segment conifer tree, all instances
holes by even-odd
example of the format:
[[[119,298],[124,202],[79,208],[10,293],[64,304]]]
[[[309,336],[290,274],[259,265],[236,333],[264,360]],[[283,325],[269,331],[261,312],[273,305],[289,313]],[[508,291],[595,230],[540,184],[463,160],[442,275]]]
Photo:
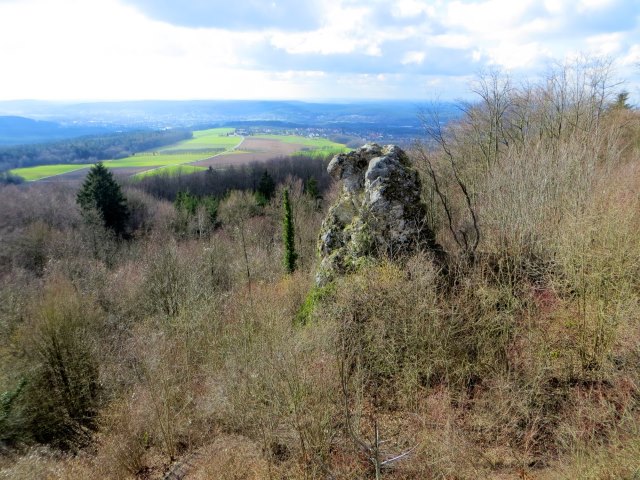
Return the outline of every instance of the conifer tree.
[[[630,104],[628,102],[629,96],[629,92],[624,90],[619,93],[618,93],[616,97],[616,101],[614,102],[613,107],[615,109],[624,110],[628,110],[632,108]]]
[[[125,230],[127,220],[129,216],[129,211],[126,202],[119,185],[115,180],[112,173],[100,162],[92,167],[87,175],[84,182],[77,195],[76,200],[82,211],[84,218],[92,218],[93,212],[97,213],[102,221],[104,227],[112,230],[118,235],[122,235]]]
[[[318,186],[317,180],[313,177],[308,178],[305,184],[305,193],[310,197],[315,200],[319,199],[321,197],[320,192]]]
[[[273,197],[275,193],[275,182],[266,169],[262,175],[258,184],[256,191],[256,202],[261,206],[265,206]]]
[[[283,193],[283,206],[284,210],[283,227],[283,237],[285,254],[284,255],[284,265],[287,273],[291,273],[295,272],[297,256],[294,245],[294,228],[291,205],[289,198],[288,189],[285,189]]]

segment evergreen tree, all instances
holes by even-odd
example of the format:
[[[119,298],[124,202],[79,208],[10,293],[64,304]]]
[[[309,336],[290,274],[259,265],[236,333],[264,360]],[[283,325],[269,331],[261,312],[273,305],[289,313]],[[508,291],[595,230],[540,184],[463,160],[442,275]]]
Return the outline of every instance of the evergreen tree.
[[[191,195],[188,191],[179,191],[176,196],[174,203],[175,208],[180,211],[183,211],[187,214],[192,216],[195,215],[199,203],[199,199],[195,195]]]
[[[310,197],[315,200],[319,199],[321,197],[316,178],[312,176],[307,179],[305,183],[305,193]]]
[[[201,199],[201,203],[204,207],[211,225],[215,227],[217,223],[217,218],[219,206],[220,203],[218,199],[212,196],[207,196]]]
[[[289,198],[288,189],[285,189],[283,193],[283,206],[284,210],[283,227],[283,239],[285,252],[284,261],[284,265],[287,273],[291,273],[295,272],[297,256],[294,245],[294,228],[291,205]]]
[[[118,184],[115,180],[112,173],[100,162],[92,167],[87,175],[84,182],[77,195],[76,200],[82,211],[84,218],[92,218],[95,211],[99,216],[105,228],[113,230],[117,235],[122,235],[125,230],[126,222],[129,216],[129,211],[124,197]]]
[[[174,206],[178,214],[174,227],[176,231],[182,234],[196,233],[200,235],[211,231],[216,228],[219,202],[215,197],[211,196],[200,197],[192,194],[187,191],[179,191],[174,201]]]
[[[613,108],[616,109],[621,109],[628,110],[632,108],[630,104],[628,103],[629,93],[629,92],[624,90],[617,94],[615,103],[613,104]]]
[[[265,170],[262,175],[258,184],[256,191],[256,201],[259,205],[263,206],[267,204],[273,197],[275,193],[275,182],[269,173]]]

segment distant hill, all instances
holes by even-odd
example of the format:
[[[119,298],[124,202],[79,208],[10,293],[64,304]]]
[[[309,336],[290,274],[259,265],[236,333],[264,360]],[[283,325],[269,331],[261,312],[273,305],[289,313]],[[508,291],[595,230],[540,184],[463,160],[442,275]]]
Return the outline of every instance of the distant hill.
[[[361,101],[349,103],[320,103],[292,101],[218,100],[196,101],[142,101],[75,103],[57,103],[33,101],[0,102],[0,115],[17,115],[45,120],[62,124],[124,129],[133,128],[161,128],[217,126],[228,125],[261,125],[311,127],[358,132],[384,132],[409,136],[422,134],[422,125],[418,115],[424,108],[437,110],[440,119],[445,122],[457,117],[460,113],[453,104],[444,102],[428,105],[423,101]]]
[[[68,126],[49,121],[36,120],[19,116],[0,116],[0,144],[5,146],[14,145],[38,143],[71,138],[85,135],[105,133],[112,130],[104,127],[80,126]]]
[[[38,121],[27,118],[15,116],[4,116],[0,118],[0,144],[7,145],[23,143],[31,143],[35,141],[41,141],[63,137],[61,126],[57,123],[44,121]]]

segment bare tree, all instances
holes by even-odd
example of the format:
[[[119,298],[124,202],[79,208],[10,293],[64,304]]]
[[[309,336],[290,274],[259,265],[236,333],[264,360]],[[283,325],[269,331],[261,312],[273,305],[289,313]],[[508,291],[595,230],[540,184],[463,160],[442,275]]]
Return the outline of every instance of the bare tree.
[[[498,184],[490,179],[515,168],[516,163],[527,157],[533,162],[547,157],[555,162],[561,161],[562,153],[567,151],[568,141],[573,147],[601,137],[601,119],[613,97],[616,84],[612,80],[612,68],[610,59],[580,57],[564,63],[552,65],[542,80],[516,86],[509,76],[496,70],[481,74],[471,87],[478,101],[459,105],[463,116],[456,122],[445,125],[435,109],[421,114],[426,141],[416,146],[416,158],[426,175],[440,205],[449,232],[453,241],[469,258],[473,259],[483,237],[481,217],[483,206]],[[543,189],[553,188],[553,178],[550,183],[542,185]]]
[[[384,469],[390,468],[394,463],[407,457],[416,449],[418,444],[400,453],[392,453],[385,450],[383,446],[386,442],[381,439],[380,425],[378,421],[379,395],[379,386],[376,378],[361,379],[362,384],[367,383],[373,395],[373,409],[370,415],[370,421],[373,427],[372,437],[368,439],[360,433],[356,427],[352,410],[352,394],[349,386],[350,378],[354,376],[354,367],[358,362],[358,346],[349,340],[356,335],[352,335],[346,324],[357,325],[357,319],[352,318],[349,323],[345,321],[344,330],[341,336],[341,344],[338,361],[346,433],[358,449],[364,454],[374,470],[376,480],[381,480]]]
[[[254,196],[247,192],[234,191],[229,194],[227,199],[220,205],[220,214],[222,221],[230,226],[239,234],[244,258],[248,286],[251,290],[251,273],[247,250],[246,233],[246,223],[255,213],[256,205]]]

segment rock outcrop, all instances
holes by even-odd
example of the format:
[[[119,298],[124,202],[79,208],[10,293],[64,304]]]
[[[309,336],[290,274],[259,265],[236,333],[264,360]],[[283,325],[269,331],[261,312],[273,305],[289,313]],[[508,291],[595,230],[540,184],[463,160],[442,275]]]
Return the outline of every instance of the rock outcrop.
[[[420,249],[439,250],[432,231],[425,223],[426,208],[420,197],[421,183],[417,172],[411,165],[405,151],[394,145],[380,146],[376,144],[368,144],[352,152],[335,156],[328,165],[328,172],[334,179],[343,181],[342,193],[338,200],[330,209],[321,229],[319,243],[321,262],[316,278],[316,284],[323,285],[339,274],[351,271],[367,259],[383,255],[396,256]]]

